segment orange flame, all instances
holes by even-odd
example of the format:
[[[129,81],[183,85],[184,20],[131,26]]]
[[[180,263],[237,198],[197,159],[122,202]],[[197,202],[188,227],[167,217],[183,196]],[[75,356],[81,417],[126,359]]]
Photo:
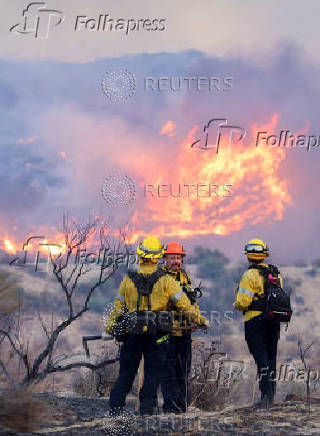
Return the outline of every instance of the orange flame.
[[[3,247],[1,248],[5,249],[3,250],[10,254],[15,254],[17,249],[14,243],[8,239],[6,237],[3,242]]]
[[[195,149],[190,147],[195,139],[195,133],[200,129],[196,125],[188,134],[186,139],[182,142],[177,158],[172,167],[168,165],[160,167],[149,172],[149,181],[156,185],[163,183],[171,184],[172,191],[177,195],[179,184],[189,183],[210,185],[212,183],[222,186],[228,183],[232,184],[232,196],[202,196],[158,197],[156,188],[153,196],[147,194],[145,210],[137,212],[137,222],[144,223],[150,223],[152,233],[168,237],[178,236],[182,238],[208,234],[226,235],[239,230],[246,225],[255,225],[261,223],[269,223],[274,220],[281,220],[286,206],[292,203],[288,190],[288,182],[279,176],[279,168],[286,155],[286,149],[263,146],[255,147],[255,138],[250,144],[238,143],[229,147],[227,138],[221,139],[218,155],[212,150]],[[252,139],[256,137],[257,132],[263,130],[272,133],[276,126],[279,117],[275,114],[268,125],[255,125],[251,127]],[[140,235],[146,232],[137,230]]]
[[[173,121],[170,120],[166,122],[166,123],[162,128],[160,132],[161,135],[166,135],[169,137],[175,136],[175,131],[177,126],[176,125]]]

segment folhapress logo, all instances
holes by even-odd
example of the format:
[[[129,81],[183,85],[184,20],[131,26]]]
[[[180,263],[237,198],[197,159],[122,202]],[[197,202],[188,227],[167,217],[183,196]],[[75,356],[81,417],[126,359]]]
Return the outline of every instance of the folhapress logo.
[[[64,15],[61,11],[47,8],[47,4],[42,2],[34,2],[29,4],[22,14],[24,19],[22,23],[16,24],[10,28],[10,31],[16,34],[33,34],[35,38],[48,38],[50,28],[58,26],[65,19]]]
[[[200,144],[196,147],[204,150],[215,149],[218,155],[221,137],[225,134],[229,135],[228,136],[228,144],[229,146],[240,141],[245,137],[246,133],[245,129],[238,126],[228,125],[227,119],[211,119],[208,124],[204,126],[203,130],[204,134],[203,137],[192,143],[190,147],[194,147],[196,144]],[[210,144],[209,133],[210,132],[212,137],[214,134],[215,138],[215,142]],[[239,137],[233,137],[235,132]]]
[[[162,31],[166,29],[166,18],[114,18],[107,14],[100,14],[98,17],[92,18],[85,15],[78,15],[75,17],[74,32],[87,31],[107,32],[109,31],[122,32],[123,36],[139,31],[151,32],[156,31]],[[22,13],[23,21],[11,27],[10,31],[16,34],[33,34],[35,38],[48,38],[50,28],[57,26],[63,21],[65,17],[62,11],[47,8],[47,3],[41,2],[31,2]]]

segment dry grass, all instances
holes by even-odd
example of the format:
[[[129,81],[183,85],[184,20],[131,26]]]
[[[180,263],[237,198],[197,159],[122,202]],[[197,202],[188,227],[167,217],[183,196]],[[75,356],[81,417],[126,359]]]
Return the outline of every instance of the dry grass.
[[[18,309],[19,305],[19,293],[18,282],[12,279],[8,273],[4,271],[0,271],[0,313],[8,314],[12,314],[16,310]]]
[[[203,343],[199,342],[193,349],[193,359],[191,375],[189,386],[191,405],[205,411],[213,411],[222,410],[228,404],[229,404],[237,389],[239,384],[239,373],[243,371],[244,362],[229,360],[226,356],[221,360],[223,353],[218,352],[215,348],[209,348]]]
[[[36,431],[39,427],[41,423],[44,423],[51,419],[52,413],[51,406],[45,401],[37,397],[30,392],[24,389],[25,390],[13,390],[0,393],[0,425],[9,428],[10,430],[23,432]]]
[[[77,395],[84,397],[94,397],[109,396],[113,384],[117,377],[119,367],[118,363],[113,363],[94,371],[84,368],[74,372],[74,376],[72,388]],[[117,351],[117,347],[110,351],[111,347],[107,346],[102,346],[100,353],[96,358],[94,363],[98,364],[107,359],[112,359],[116,357]]]

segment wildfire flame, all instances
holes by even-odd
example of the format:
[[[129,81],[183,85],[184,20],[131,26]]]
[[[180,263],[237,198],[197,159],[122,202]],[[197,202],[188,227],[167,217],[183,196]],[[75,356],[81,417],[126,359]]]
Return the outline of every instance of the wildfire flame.
[[[146,235],[155,235],[161,238],[179,237],[184,238],[202,235],[228,235],[241,229],[245,226],[252,226],[263,223],[268,224],[275,220],[281,220],[285,209],[292,201],[288,191],[289,181],[285,180],[280,172],[280,166],[286,157],[287,149],[279,147],[256,146],[255,141],[258,131],[267,131],[274,134],[278,121],[278,115],[273,115],[268,123],[264,125],[253,124],[250,129],[249,140],[239,142],[229,147],[227,138],[221,137],[218,155],[213,149],[206,150],[189,147],[193,142],[199,138],[203,129],[199,126],[193,126],[181,143],[177,145],[177,155],[163,158],[153,152],[144,151],[144,159],[134,161],[130,158],[123,162],[123,169],[134,176],[142,191],[146,183],[152,183],[155,188],[162,183],[170,184],[176,196],[159,197],[145,194],[142,207],[137,208],[131,220],[135,228],[127,239],[128,243],[133,244]],[[232,184],[230,196],[189,196],[183,195],[177,196],[179,186],[186,183],[202,184],[206,185],[215,184],[222,186],[228,183]],[[14,253],[22,249],[22,244],[14,242],[15,238],[6,235],[1,248],[8,253]],[[60,245],[65,249],[64,235],[45,230],[46,241]],[[176,125],[168,120],[159,134],[162,137],[176,131]],[[49,246],[52,254],[60,254],[60,247]],[[40,245],[36,248],[48,253],[48,245]],[[172,153],[173,147],[171,143],[170,152]]]
[[[162,128],[160,132],[161,135],[166,135],[169,137],[175,136],[176,127],[177,127],[175,123],[172,121],[170,120],[165,123],[165,124]]]
[[[156,171],[152,167],[152,173],[158,176],[147,175],[154,185],[162,183],[171,184],[176,194],[178,190],[178,184],[188,183],[205,184],[215,183],[221,186],[227,183],[232,184],[232,196],[202,196],[160,197],[156,195],[146,197],[145,210],[136,212],[136,223],[145,223],[149,222],[152,233],[160,236],[171,237],[177,236],[183,238],[207,234],[226,235],[239,230],[246,225],[255,225],[261,223],[268,223],[274,220],[281,220],[286,206],[292,203],[288,190],[288,182],[280,177],[279,168],[286,155],[287,149],[264,146],[255,147],[255,139],[258,131],[267,131],[273,134],[279,117],[275,114],[267,125],[251,125],[252,142],[246,144],[241,142],[229,147],[228,138],[221,138],[218,155],[214,150],[205,150],[190,148],[200,130],[198,126],[194,126],[180,146],[180,150],[173,165],[159,166]],[[147,233],[141,229],[138,229],[137,235]]]
[[[40,238],[38,239],[34,239],[27,244],[22,242],[14,242],[12,236],[11,239],[5,238],[2,244],[0,244],[0,248],[9,254],[16,254],[17,252],[25,250],[31,252],[39,250],[39,252],[46,253],[44,254],[58,255],[66,251],[66,246],[64,240],[64,235],[58,233],[49,239]],[[26,239],[27,240],[33,235],[29,235]]]
[[[9,240],[10,239],[5,238],[3,242],[3,247],[4,251],[5,251],[10,254],[15,254],[16,252],[16,247],[14,243]]]

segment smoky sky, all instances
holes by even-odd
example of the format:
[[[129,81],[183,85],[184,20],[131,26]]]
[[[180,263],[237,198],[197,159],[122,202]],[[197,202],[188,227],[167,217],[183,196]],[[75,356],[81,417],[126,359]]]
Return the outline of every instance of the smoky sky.
[[[319,66],[313,63],[293,43],[282,43],[277,49],[269,64],[263,67],[242,58],[219,58],[196,51],[187,51],[176,54],[140,54],[85,63],[65,63],[41,60],[36,62],[0,61],[0,100],[1,104],[0,143],[0,194],[2,227],[7,227],[13,218],[18,219],[20,236],[29,231],[31,223],[52,225],[64,210],[82,214],[89,210],[107,210],[100,193],[101,182],[108,173],[122,170],[122,157],[129,153],[132,141],[140,142],[135,158],[143,167],[144,150],[153,150],[155,158],[164,163],[174,157],[176,145],[196,123],[202,128],[211,118],[226,118],[232,123],[248,129],[252,123],[267,123],[275,112],[279,115],[277,130],[299,131],[307,127],[309,134],[320,135],[319,119],[320,109]],[[292,261],[320,257],[320,248],[317,239],[319,212],[318,175],[320,152],[320,147],[308,152],[304,149],[289,149],[281,168],[281,176],[289,181],[289,190],[293,204],[286,207],[282,221],[268,219],[264,225],[245,228],[228,236],[195,237],[187,244],[197,243],[220,248],[232,257],[246,239],[257,235],[267,237],[281,261]],[[232,91],[188,91],[185,85],[181,91],[145,91],[144,82],[145,77],[207,77],[232,78]],[[101,76],[111,67],[125,68],[136,75],[137,85],[135,94],[125,102],[111,102],[101,91]],[[176,136],[161,138],[158,132],[169,119],[177,125]],[[123,216],[129,215],[138,207],[144,207],[141,199],[132,205],[116,212]],[[67,159],[60,155],[66,153]]]

